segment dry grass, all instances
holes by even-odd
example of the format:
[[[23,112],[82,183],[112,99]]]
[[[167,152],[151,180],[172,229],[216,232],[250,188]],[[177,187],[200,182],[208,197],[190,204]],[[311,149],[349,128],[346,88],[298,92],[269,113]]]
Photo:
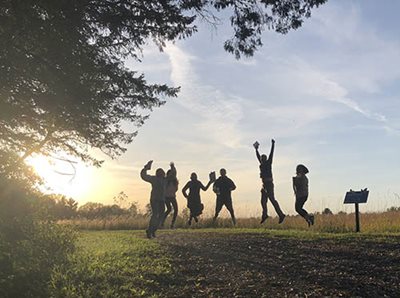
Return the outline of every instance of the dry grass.
[[[355,229],[355,214],[346,214],[326,215],[318,214],[315,215],[315,225],[309,228],[304,219],[299,216],[287,216],[283,224],[278,224],[277,218],[268,218],[267,222],[260,226],[260,218],[238,218],[236,227],[241,228],[260,228],[283,230],[309,230],[317,232],[340,233],[353,232]],[[142,230],[146,228],[148,224],[149,218],[144,216],[131,217],[127,216],[121,216],[105,219],[98,219],[90,220],[84,219],[64,220],[59,223],[76,226],[78,229],[89,230]],[[374,233],[386,233],[400,232],[400,210],[380,213],[365,213],[360,215],[361,227],[361,232]],[[219,218],[215,224],[211,218],[201,218],[199,222],[192,224],[191,229],[206,228],[228,228],[233,227],[230,218]],[[179,216],[176,222],[176,228],[188,228],[186,218]],[[169,219],[167,219],[165,227],[169,227]]]

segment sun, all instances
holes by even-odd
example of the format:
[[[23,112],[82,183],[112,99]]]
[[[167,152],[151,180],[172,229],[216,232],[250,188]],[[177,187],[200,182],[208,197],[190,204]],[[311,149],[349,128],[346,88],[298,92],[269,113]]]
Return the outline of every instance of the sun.
[[[53,157],[48,157],[41,155],[35,155],[27,158],[26,163],[34,168],[36,172],[44,181],[44,185],[39,188],[45,193],[56,193],[71,197],[76,200],[84,197],[90,191],[92,184],[92,171],[90,167],[86,166],[81,162],[76,161],[66,155],[62,155]]]

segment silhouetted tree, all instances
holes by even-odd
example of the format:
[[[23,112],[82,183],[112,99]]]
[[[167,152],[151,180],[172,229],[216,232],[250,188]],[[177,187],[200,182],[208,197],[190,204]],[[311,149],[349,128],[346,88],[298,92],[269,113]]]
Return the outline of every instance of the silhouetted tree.
[[[400,211],[400,207],[397,207],[393,206],[389,208],[387,208],[388,213],[389,212],[393,212]]]
[[[134,217],[140,214],[137,202],[132,202],[129,208],[128,209],[129,215],[133,217]]]
[[[259,0],[177,0],[155,1],[127,0],[5,0],[1,2],[0,15],[1,22],[0,35],[0,173],[15,172],[19,163],[32,153],[48,154],[52,152],[63,151],[86,162],[99,166],[102,162],[89,154],[88,147],[97,148],[114,158],[125,151],[124,146],[132,141],[137,131],[126,132],[121,126],[122,121],[128,121],[139,127],[148,116],[148,112],[164,103],[165,98],[176,96],[179,89],[162,84],[148,84],[143,75],[126,68],[123,61],[131,56],[139,61],[142,48],[151,38],[161,49],[166,42],[189,37],[197,30],[195,19],[202,18],[216,25],[218,13],[225,11],[229,13],[234,35],[224,43],[224,48],[238,58],[242,55],[251,56],[261,44],[261,33],[266,28],[285,33],[302,25],[304,19],[310,16],[311,10],[327,0],[289,0],[281,1]]]
[[[144,216],[146,217],[150,217],[152,213],[152,210],[151,205],[149,202],[147,205],[146,203]]]
[[[329,208],[325,208],[322,212],[323,215],[332,215],[333,213]]]
[[[40,212],[44,215],[56,220],[63,219],[69,219],[76,216],[78,203],[74,200],[63,195],[55,194],[40,196],[38,202],[38,206],[40,206]]]
[[[118,193],[118,195],[113,197],[113,199],[114,203],[122,207],[126,204],[128,200],[128,196],[122,191]]]

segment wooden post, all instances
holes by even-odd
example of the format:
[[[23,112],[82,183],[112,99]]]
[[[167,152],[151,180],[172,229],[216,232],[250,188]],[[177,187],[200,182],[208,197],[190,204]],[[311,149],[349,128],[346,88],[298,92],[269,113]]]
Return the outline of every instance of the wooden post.
[[[360,232],[360,227],[359,212],[359,203],[355,203],[355,211],[356,227],[356,232]]]

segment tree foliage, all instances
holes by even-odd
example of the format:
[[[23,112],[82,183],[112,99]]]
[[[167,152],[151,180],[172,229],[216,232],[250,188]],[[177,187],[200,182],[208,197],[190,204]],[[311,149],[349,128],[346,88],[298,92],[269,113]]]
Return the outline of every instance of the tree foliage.
[[[47,154],[63,151],[84,161],[98,165],[102,162],[94,158],[89,152],[89,148],[97,148],[114,158],[125,151],[124,146],[132,141],[137,131],[125,131],[122,127],[123,121],[128,121],[139,127],[145,120],[152,109],[163,104],[166,98],[176,96],[179,89],[162,84],[149,84],[143,75],[125,67],[123,60],[131,56],[140,61],[142,47],[151,39],[162,49],[165,42],[189,37],[197,30],[196,20],[200,18],[214,22],[224,10],[229,12],[234,35],[224,43],[224,48],[237,57],[250,56],[262,45],[261,34],[264,29],[271,29],[281,33],[300,27],[304,19],[310,16],[311,10],[327,0],[167,0],[159,1],[119,0],[2,0],[0,7],[0,40],[2,45],[0,51],[0,169],[2,173],[14,172],[18,162],[33,153]]]

